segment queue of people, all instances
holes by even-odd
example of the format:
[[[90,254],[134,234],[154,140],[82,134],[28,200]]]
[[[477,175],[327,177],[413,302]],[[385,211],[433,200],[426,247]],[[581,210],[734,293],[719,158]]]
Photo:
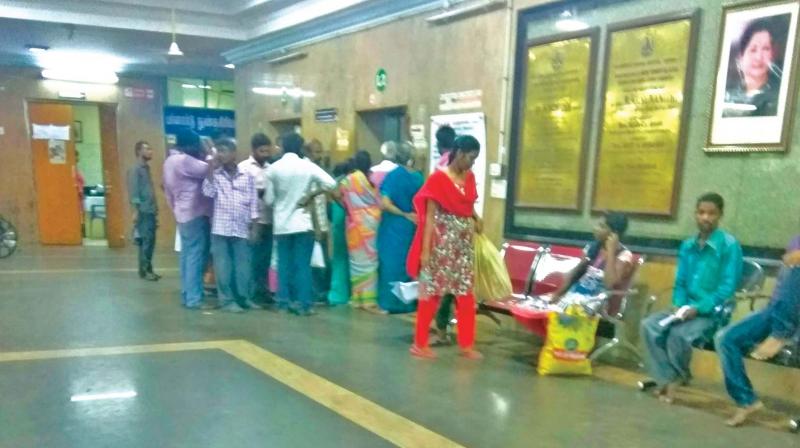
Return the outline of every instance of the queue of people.
[[[277,310],[312,316],[315,293],[332,305],[351,303],[354,307],[386,313],[418,312],[411,355],[428,360],[436,357],[429,340],[431,323],[436,318],[438,330],[444,330],[455,301],[460,354],[469,360],[483,357],[474,347],[476,304],[473,292],[475,232],[482,232],[482,222],[473,209],[478,196],[472,167],[481,149],[476,138],[456,135],[452,128],[444,127],[435,135],[443,161],[427,179],[413,169],[414,149],[407,143],[387,142],[381,150],[384,160],[374,167],[367,151],[360,151],[329,173],[320,165],[322,150],[317,141],[307,143],[296,133],[283,135],[276,146],[264,134],[253,135],[251,157],[237,165],[235,141],[227,139],[215,143],[217,154],[209,160],[197,135],[188,131],[177,136],[177,149],[164,163],[164,191],[178,223],[183,249],[180,256],[181,298],[186,309],[204,309],[202,280],[210,245],[214,261],[221,310],[233,312],[263,308],[271,299],[266,280],[273,240],[276,248],[278,286],[274,302]],[[657,395],[662,402],[672,403],[677,388],[690,382],[692,347],[701,341],[715,341],[721,359],[728,392],[740,408],[727,424],[737,426],[762,407],[746,375],[742,358],[748,355],[763,360],[773,356],[797,333],[800,307],[800,236],[790,244],[770,307],[726,328],[720,309],[733,298],[742,275],[742,247],[733,235],[719,227],[726,206],[720,194],[708,193],[698,197],[695,209],[697,232],[680,245],[671,309],[648,316],[640,323],[648,371],[657,384]],[[634,254],[620,242],[629,226],[626,215],[609,211],[594,230],[595,240],[586,247],[584,260],[566,278],[563,286],[547,299],[557,303],[589,306],[601,291],[622,288],[630,282],[634,269]],[[392,285],[418,278],[418,301],[408,304],[394,294]],[[152,227],[147,216],[147,188],[137,188],[137,229],[143,232]],[[324,274],[315,278],[312,265],[316,245],[324,258]],[[136,145],[141,162],[137,176],[146,177],[147,152]],[[153,272],[144,249],[139,269],[145,278]]]

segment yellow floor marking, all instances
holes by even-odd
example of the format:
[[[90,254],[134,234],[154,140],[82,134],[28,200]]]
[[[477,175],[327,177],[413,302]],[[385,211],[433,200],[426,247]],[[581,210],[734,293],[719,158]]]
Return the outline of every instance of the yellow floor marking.
[[[112,268],[110,269],[44,269],[40,270],[36,269],[30,270],[0,270],[0,275],[14,275],[47,274],[64,274],[97,273],[115,273],[138,272],[138,269],[134,268]],[[157,270],[160,272],[177,272],[179,268],[165,268]]]
[[[418,447],[457,448],[461,445],[330,381],[280,357],[252,343],[242,340],[230,340],[226,341],[211,341],[91,348],[0,353],[0,362],[29,361],[67,358],[174,352],[201,350],[222,350],[242,362],[249,365],[356,424],[398,446],[411,448]]]
[[[0,362],[23,361],[41,360],[65,358],[120,355],[131,354],[177,352],[184,351],[218,349],[223,350],[229,341],[204,341],[203,342],[173,343],[109,347],[54,350],[19,352],[12,352],[0,353]]]
[[[459,447],[462,446],[416,423],[323,378],[247,341],[238,341],[228,345],[225,350],[233,356],[344,417],[396,445],[402,447]]]

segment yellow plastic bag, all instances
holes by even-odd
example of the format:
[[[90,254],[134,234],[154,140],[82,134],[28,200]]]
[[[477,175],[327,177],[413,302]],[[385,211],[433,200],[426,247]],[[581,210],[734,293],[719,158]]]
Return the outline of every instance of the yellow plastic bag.
[[[540,354],[537,372],[541,375],[592,375],[591,363],[588,356],[594,346],[599,317],[588,317],[579,306],[574,305],[567,308],[564,313],[551,313],[548,318],[548,329],[546,342]]]
[[[504,262],[497,249],[484,234],[476,234],[474,239],[475,251],[475,262],[474,292],[477,300],[500,300],[510,297],[512,293],[512,287],[509,275]]]

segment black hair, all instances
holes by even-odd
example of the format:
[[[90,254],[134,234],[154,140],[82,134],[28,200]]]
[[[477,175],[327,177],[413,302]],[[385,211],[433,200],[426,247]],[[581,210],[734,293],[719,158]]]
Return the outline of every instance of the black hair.
[[[369,175],[372,164],[370,154],[364,149],[357,151],[351,160],[351,170],[357,170],[362,171],[365,175]]]
[[[759,18],[748,23],[743,32],[737,44],[737,55],[739,56],[743,55],[753,36],[757,33],[766,31],[770,36],[772,42],[774,46],[774,38],[772,30],[772,24],[770,20],[766,18]]]
[[[463,153],[480,152],[480,144],[476,138],[470,135],[463,135],[456,138],[453,144],[453,149],[449,155],[449,163],[452,163],[457,155],[457,153]]]
[[[143,140],[141,140],[135,143],[135,155],[138,156],[140,155],[142,150],[145,145],[149,146],[149,143]]]
[[[233,139],[229,138],[223,138],[214,142],[214,146],[217,148],[218,152],[236,152],[237,148],[236,143]]]
[[[176,133],[176,146],[180,151],[193,156],[199,156],[204,150],[204,149],[200,141],[200,136],[194,131],[188,128],[183,128]]]
[[[281,138],[281,146],[285,153],[293,153],[297,155],[302,158],[304,157],[303,152],[304,143],[304,139],[298,134],[294,132],[290,132],[282,135]]]
[[[253,135],[251,139],[251,147],[253,151],[260,147],[264,146],[268,146],[272,145],[270,138],[265,134],[260,132]]]
[[[707,202],[715,204],[720,211],[720,213],[724,213],[724,201],[723,197],[719,194],[714,192],[709,192],[702,195],[697,199],[696,206],[699,206],[702,202]]]
[[[347,175],[351,170],[351,161],[347,160],[336,165],[333,169],[333,173],[334,177],[338,177]]]
[[[615,233],[620,237],[624,235],[627,230],[628,226],[628,219],[626,215],[622,213],[618,212],[607,212],[605,216],[605,222],[611,231]]]
[[[451,126],[447,125],[442,125],[436,132],[435,136],[437,143],[437,147],[441,155],[444,152],[450,150],[454,147],[454,142],[456,138],[456,132]]]

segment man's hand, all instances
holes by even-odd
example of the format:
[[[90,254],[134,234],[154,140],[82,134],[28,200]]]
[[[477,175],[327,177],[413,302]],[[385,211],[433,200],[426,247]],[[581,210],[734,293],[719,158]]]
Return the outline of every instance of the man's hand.
[[[691,320],[696,318],[698,314],[696,308],[690,306],[686,306],[681,308],[678,313],[679,318],[685,321]]]
[[[795,251],[787,252],[783,257],[783,261],[787,266],[792,267],[800,265],[800,249]]]

